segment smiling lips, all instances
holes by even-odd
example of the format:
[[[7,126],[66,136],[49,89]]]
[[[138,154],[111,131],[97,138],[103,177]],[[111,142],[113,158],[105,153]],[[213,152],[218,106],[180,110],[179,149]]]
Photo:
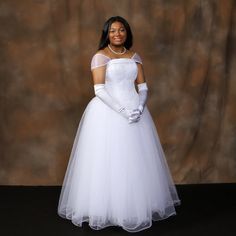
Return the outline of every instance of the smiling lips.
[[[123,38],[114,37],[114,40],[119,41],[123,40],[121,39]]]

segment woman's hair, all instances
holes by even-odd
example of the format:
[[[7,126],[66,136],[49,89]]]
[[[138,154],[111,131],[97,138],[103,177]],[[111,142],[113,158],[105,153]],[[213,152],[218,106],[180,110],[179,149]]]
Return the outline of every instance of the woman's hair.
[[[125,28],[127,33],[127,37],[125,42],[124,44],[125,48],[129,49],[132,47],[133,41],[133,36],[131,30],[131,29],[128,23],[125,19],[120,16],[112,16],[114,17],[110,17],[105,23],[103,27],[102,33],[99,44],[98,50],[100,50],[106,47],[109,43],[109,31],[112,24],[112,23],[117,22],[119,22],[123,24]]]

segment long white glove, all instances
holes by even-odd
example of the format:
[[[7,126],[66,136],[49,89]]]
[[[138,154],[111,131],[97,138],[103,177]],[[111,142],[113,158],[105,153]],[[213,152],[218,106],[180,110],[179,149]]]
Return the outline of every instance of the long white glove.
[[[141,112],[137,109],[133,109],[131,112],[131,114],[129,119],[129,123],[139,122],[137,121],[139,121],[141,116]]]
[[[117,102],[107,91],[105,87],[105,86],[104,82],[103,84],[96,84],[94,85],[94,89],[95,95],[101,99],[104,103],[117,112],[127,119],[129,119],[131,114],[129,110],[128,110]]]
[[[132,122],[136,122],[139,121],[145,106],[147,101],[148,88],[146,82],[138,84],[139,103],[139,105],[137,109],[135,109],[131,112],[131,116],[130,116],[132,120]]]
[[[147,101],[148,90],[147,83],[146,82],[138,84],[139,101],[139,104],[138,109],[140,112],[142,114]]]

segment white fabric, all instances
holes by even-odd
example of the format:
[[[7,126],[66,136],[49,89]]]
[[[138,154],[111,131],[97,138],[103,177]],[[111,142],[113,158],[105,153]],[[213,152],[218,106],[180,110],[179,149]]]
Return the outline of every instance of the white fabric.
[[[139,101],[139,105],[138,108],[142,114],[145,104],[146,106],[147,98],[148,90],[147,83],[146,82],[138,84]]]
[[[143,64],[141,58],[138,53],[134,53],[133,57],[131,58],[136,62],[142,64]]]
[[[91,61],[91,70],[96,68],[99,67],[106,65],[111,59],[108,57],[102,54],[100,54],[98,53],[94,55]]]
[[[129,123],[135,122],[139,120],[139,118],[134,111],[128,110],[123,106],[118,103],[107,91],[105,87],[105,84],[95,84],[94,87],[94,91],[96,96],[101,99],[104,103],[105,104],[112,108],[113,110],[117,112],[121,115],[126,119],[127,119]]]
[[[116,60],[118,59],[113,59],[107,56],[100,53],[98,53],[94,55],[91,61],[91,70],[92,70],[99,67],[107,65],[107,63],[111,60]],[[134,53],[132,57],[129,59],[131,59],[138,63],[142,64],[142,61],[140,57],[137,53]],[[123,59],[122,57],[121,59]]]
[[[125,108],[122,106],[110,96],[110,94],[106,91],[105,84],[95,84],[94,87],[94,91],[96,96],[98,97],[106,104],[114,110],[119,113]]]
[[[129,120],[133,121],[130,123],[134,122],[138,122],[140,119],[141,114],[139,110],[137,109],[133,109],[135,110],[132,110]]]
[[[143,83],[141,83],[137,85],[138,87],[138,91],[147,90],[148,90],[147,83],[145,82]]]
[[[69,219],[77,226],[82,226],[83,222],[87,221],[92,229],[98,230],[113,225],[118,226],[129,232],[137,232],[152,226],[152,220],[161,220],[176,214],[175,205],[181,204],[168,167],[155,125],[147,106],[145,106],[141,119],[137,122],[130,124],[116,112],[95,96],[88,104],[81,118],[74,141],[62,187],[58,208],[58,214],[62,217]],[[107,64],[105,82],[108,92],[119,102],[129,109],[136,109],[139,103],[139,97],[136,91],[134,82],[137,76],[137,67],[133,59],[123,58],[121,59],[113,59]]]

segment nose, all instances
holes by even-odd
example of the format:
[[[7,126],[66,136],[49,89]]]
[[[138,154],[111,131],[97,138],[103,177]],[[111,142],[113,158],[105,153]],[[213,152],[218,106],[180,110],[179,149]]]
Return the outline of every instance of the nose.
[[[115,32],[115,36],[121,35],[120,34],[120,32],[118,30]]]

